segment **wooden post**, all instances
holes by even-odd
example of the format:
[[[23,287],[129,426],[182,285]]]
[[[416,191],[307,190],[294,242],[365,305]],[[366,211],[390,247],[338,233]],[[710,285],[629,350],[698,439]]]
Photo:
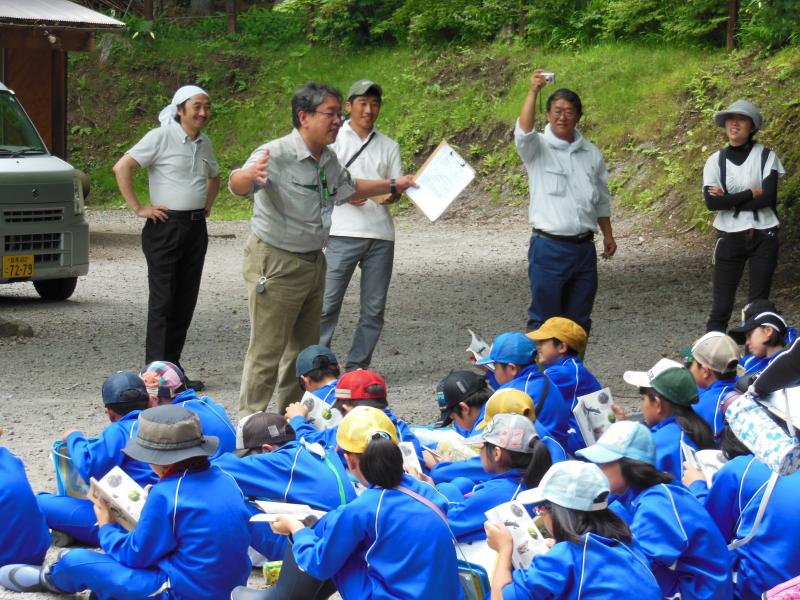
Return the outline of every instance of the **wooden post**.
[[[154,17],[153,10],[153,0],[144,0],[143,15],[144,20],[148,21],[152,21]]]
[[[226,0],[227,24],[227,32],[230,34],[235,34],[237,30],[237,4],[236,0]]]
[[[523,41],[526,37],[526,11],[525,0],[520,0],[519,5],[518,35]]]
[[[737,17],[737,0],[728,0],[728,13],[726,37],[726,52],[733,52],[735,45],[735,33]]]

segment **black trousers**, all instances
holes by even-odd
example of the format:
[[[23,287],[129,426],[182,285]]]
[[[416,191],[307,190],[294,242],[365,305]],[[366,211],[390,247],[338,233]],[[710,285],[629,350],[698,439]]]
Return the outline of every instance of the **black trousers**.
[[[277,583],[263,593],[262,600],[325,600],[337,592],[332,580],[322,581],[316,579],[301,570],[295,561],[292,549],[292,544],[288,544],[283,559],[283,563]]]
[[[735,296],[745,268],[745,263],[749,263],[749,290],[747,298],[748,303],[754,300],[769,298],[773,274],[778,260],[779,248],[778,227],[762,230],[752,229],[734,233],[718,232],[713,258],[714,269],[713,282],[713,303],[706,330],[711,331],[726,331],[734,305]]]
[[[147,221],[142,232],[142,248],[147,261],[149,290],[145,353],[145,363],[157,360],[166,360],[180,366],[180,358],[196,304],[208,242],[206,223],[204,218],[194,220],[170,215],[165,222]]]

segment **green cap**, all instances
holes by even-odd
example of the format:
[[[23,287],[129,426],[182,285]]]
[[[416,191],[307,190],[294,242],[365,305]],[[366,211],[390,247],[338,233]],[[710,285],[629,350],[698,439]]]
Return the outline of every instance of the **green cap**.
[[[348,92],[347,99],[349,100],[354,97],[368,95],[374,95],[381,99],[382,95],[382,88],[377,84],[371,80],[363,79],[352,84]],[[373,93],[368,94],[371,90]]]
[[[698,390],[694,378],[688,370],[679,363],[673,360],[662,358],[648,372],[626,371],[623,376],[625,382],[638,387],[652,387],[660,396],[677,405],[690,406],[698,401]]]

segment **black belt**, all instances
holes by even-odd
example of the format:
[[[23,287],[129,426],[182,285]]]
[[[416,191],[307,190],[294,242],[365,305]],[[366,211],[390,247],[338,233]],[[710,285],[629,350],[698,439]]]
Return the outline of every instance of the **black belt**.
[[[205,209],[198,209],[196,210],[166,210],[167,215],[171,218],[181,219],[194,221],[205,220],[206,216]]]
[[[533,228],[533,231],[535,235],[552,240],[578,244],[592,241],[594,237],[594,232],[589,231],[573,236],[568,236],[552,234],[539,229]]]

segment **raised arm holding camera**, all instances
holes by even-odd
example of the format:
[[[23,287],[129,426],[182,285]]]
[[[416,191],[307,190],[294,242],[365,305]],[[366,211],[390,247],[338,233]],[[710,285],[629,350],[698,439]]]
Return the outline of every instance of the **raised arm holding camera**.
[[[555,74],[536,69],[531,75],[529,88],[515,130],[515,144],[528,172],[530,191],[529,218],[532,228],[528,257],[531,294],[527,325],[528,331],[536,329],[548,318],[556,316],[566,317],[580,324],[588,333],[591,327],[591,313],[597,288],[597,257],[593,237],[599,227],[603,237],[603,257],[608,258],[616,252],[610,217],[610,198],[607,169],[603,158],[596,146],[584,138],[576,127],[582,115],[582,104],[578,94],[566,88],[558,89],[548,97],[546,104],[546,125],[542,133],[534,131],[536,102],[539,92],[549,82],[555,83]]]

